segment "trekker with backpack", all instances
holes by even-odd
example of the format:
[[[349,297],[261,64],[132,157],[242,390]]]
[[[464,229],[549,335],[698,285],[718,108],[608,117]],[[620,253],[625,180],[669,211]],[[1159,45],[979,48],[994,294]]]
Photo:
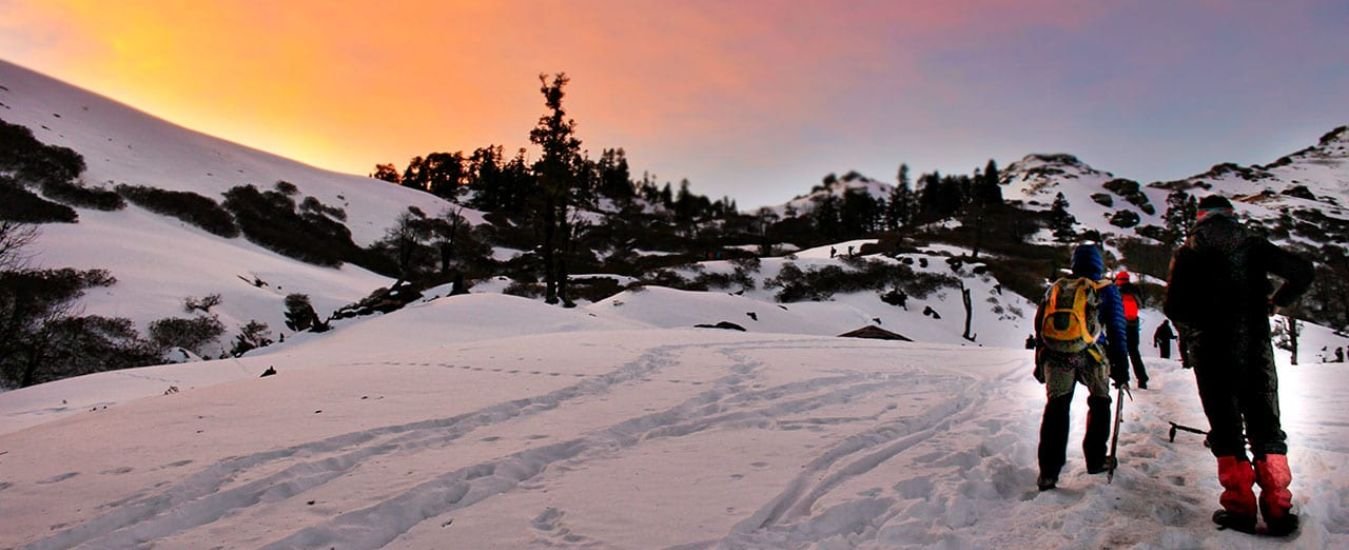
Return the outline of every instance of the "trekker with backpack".
[[[1172,329],[1168,320],[1163,320],[1162,324],[1158,327],[1154,333],[1154,347],[1159,348],[1159,354],[1162,359],[1170,359],[1171,341],[1176,338],[1176,334]]]
[[[1115,282],[1121,297],[1126,324],[1126,344],[1128,355],[1138,382],[1138,388],[1146,390],[1149,378],[1139,350],[1141,330],[1139,312],[1143,304],[1141,293],[1138,286],[1132,282],[1130,274],[1122,268],[1115,276]]]
[[[1194,231],[1172,259],[1164,312],[1178,327],[1195,372],[1199,396],[1210,425],[1208,442],[1218,464],[1218,478],[1223,489],[1212,521],[1226,528],[1256,533],[1256,510],[1265,520],[1267,535],[1288,535],[1297,529],[1298,517],[1292,513],[1291,474],[1287,459],[1286,435],[1281,428],[1276,376],[1268,317],[1293,304],[1311,285],[1314,274],[1312,263],[1286,251],[1250,231],[1235,219],[1230,201],[1213,194],[1200,200]],[[1276,292],[1266,275],[1274,274],[1285,280]],[[1255,461],[1253,465],[1245,453],[1248,441]],[[1258,503],[1252,485],[1257,483],[1262,491]]]
[[[1126,387],[1129,380],[1124,316],[1118,291],[1109,279],[1104,279],[1104,261],[1099,247],[1094,244],[1081,244],[1073,251],[1072,276],[1055,281],[1040,304],[1035,317],[1036,338],[1038,342],[1035,378],[1046,385],[1048,399],[1042,419],[1038,455],[1040,474],[1036,484],[1042,491],[1055,488],[1059,474],[1066,460],[1070,407],[1076,384],[1081,383],[1089,390],[1087,427],[1082,446],[1088,473],[1095,474],[1113,470],[1112,457],[1107,457],[1106,446],[1111,427],[1110,379],[1114,380],[1117,387]]]

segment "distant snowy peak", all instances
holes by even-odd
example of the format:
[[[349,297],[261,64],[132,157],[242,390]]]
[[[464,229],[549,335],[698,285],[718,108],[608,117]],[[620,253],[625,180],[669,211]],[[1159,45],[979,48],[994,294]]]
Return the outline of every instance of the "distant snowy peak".
[[[1331,214],[1349,215],[1345,207],[1349,202],[1349,126],[1340,126],[1321,137],[1317,144],[1285,156],[1265,165],[1242,166],[1232,163],[1220,164],[1201,174],[1181,180],[1151,185],[1168,191],[1178,189],[1217,193],[1251,205],[1266,208],[1272,214],[1285,209],[1319,209]]]
[[[1114,178],[1113,174],[1095,169],[1071,154],[1031,154],[1011,164],[1003,171],[1000,183],[1008,187],[1003,194],[1011,199],[1038,200],[1042,202],[1051,201],[1058,192],[1065,192],[1062,186],[1068,184],[1082,184],[1095,188]]]
[[[1003,196],[1010,201],[1019,201],[1033,208],[1048,209],[1060,192],[1068,202],[1068,211],[1077,221],[1079,230],[1091,229],[1113,233],[1130,232],[1144,226],[1161,224],[1160,215],[1164,206],[1165,190],[1144,188],[1137,182],[1094,168],[1070,154],[1032,154],[1008,165],[999,181],[1004,187]]]
[[[781,205],[768,207],[780,216],[787,217],[802,215],[812,212],[817,204],[829,196],[842,200],[849,192],[859,192],[864,193],[877,200],[888,200],[896,185],[872,179],[855,173],[849,173],[842,178],[829,180],[813,188],[808,194],[797,197]]]

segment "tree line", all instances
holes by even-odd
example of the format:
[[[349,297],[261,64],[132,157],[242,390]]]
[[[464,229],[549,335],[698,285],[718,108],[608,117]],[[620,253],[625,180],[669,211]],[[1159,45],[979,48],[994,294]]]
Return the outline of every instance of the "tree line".
[[[737,216],[736,202],[728,198],[713,200],[693,192],[687,180],[681,181],[677,189],[667,182],[661,187],[649,173],[635,181],[623,148],[605,148],[593,159],[576,132],[577,122],[569,117],[563,103],[569,78],[563,73],[538,77],[545,108],[528,137],[539,153],[531,160],[523,147],[508,158],[501,145],[479,147],[471,152],[435,152],[412,158],[402,170],[391,163],[377,164],[369,177],[432,194],[452,202],[493,214],[511,225],[532,227],[532,250],[539,259],[546,303],[571,305],[567,275],[587,254],[580,245],[596,230],[591,213],[603,211],[615,218],[659,219],[689,237],[699,222]],[[409,249],[415,249],[419,242],[416,215],[399,223]]]

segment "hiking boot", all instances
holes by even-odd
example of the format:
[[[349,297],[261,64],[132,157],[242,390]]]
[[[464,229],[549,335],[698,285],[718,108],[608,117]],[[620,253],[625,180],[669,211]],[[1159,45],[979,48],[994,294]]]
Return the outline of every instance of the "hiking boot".
[[[1107,472],[1113,469],[1118,464],[1117,459],[1111,457],[1107,457],[1099,464],[1088,464],[1087,469],[1088,474],[1098,474]]]
[[[1291,482],[1291,472],[1288,465],[1286,455],[1270,454],[1256,460],[1254,467],[1254,479],[1261,489],[1259,507],[1271,534],[1277,530],[1286,535],[1297,529],[1297,517],[1291,513],[1292,495],[1288,488]]]
[[[1249,533],[1254,532],[1257,506],[1256,498],[1252,488],[1255,482],[1256,474],[1251,464],[1245,457],[1223,456],[1217,457],[1219,481],[1224,490],[1220,497],[1222,509],[1214,514],[1213,521],[1223,527]]]
[[[1254,515],[1248,516],[1228,511],[1229,510],[1221,509],[1214,512],[1211,520],[1221,528],[1225,529],[1229,529],[1252,534],[1256,533],[1256,519]]]
[[[1281,537],[1290,535],[1297,531],[1299,527],[1299,517],[1295,514],[1287,513],[1280,519],[1274,521],[1266,520],[1266,535]]]
[[[1141,389],[1148,389],[1148,385],[1147,380],[1141,378],[1138,382],[1138,388]]]
[[[1037,486],[1040,491],[1044,491],[1051,490],[1056,488],[1057,479],[1058,478],[1044,475],[1042,475],[1037,478]]]

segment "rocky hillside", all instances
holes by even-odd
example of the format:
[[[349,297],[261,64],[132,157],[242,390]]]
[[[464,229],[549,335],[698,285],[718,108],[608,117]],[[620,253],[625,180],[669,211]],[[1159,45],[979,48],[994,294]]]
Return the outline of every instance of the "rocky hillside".
[[[1161,216],[1164,212],[1166,192],[1142,186],[1138,182],[1096,169],[1070,154],[1031,154],[1009,165],[1001,176],[1000,182],[1004,187],[1004,198],[1009,201],[1020,201],[1022,207],[1033,210],[1048,210],[1060,192],[1068,202],[1068,211],[1077,219],[1079,230],[1093,229],[1105,233],[1132,233],[1134,228],[1162,224]]]

